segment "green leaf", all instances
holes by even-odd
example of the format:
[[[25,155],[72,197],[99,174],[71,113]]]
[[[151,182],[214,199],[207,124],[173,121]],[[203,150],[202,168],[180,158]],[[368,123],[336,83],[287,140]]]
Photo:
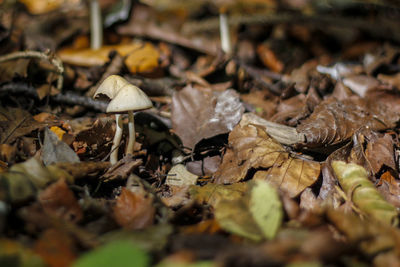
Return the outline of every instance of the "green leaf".
[[[272,187],[268,182],[261,180],[256,180],[251,191],[250,202],[250,211],[252,215],[254,220],[257,224],[262,232],[265,238],[270,239],[274,238],[280,226],[282,221],[283,215],[282,205],[278,194],[275,188]]]
[[[142,250],[137,247],[130,241],[114,241],[85,254],[74,263],[72,267],[107,267],[111,266],[116,267],[123,267],[130,266],[141,267],[145,267],[150,265],[149,256]]]

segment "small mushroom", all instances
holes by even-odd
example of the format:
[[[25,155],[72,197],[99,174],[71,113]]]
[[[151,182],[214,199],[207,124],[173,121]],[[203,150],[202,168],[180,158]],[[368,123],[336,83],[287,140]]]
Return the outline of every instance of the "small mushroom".
[[[101,83],[94,96],[95,99],[100,95],[104,95],[111,99],[111,100],[106,110],[107,113],[115,113],[116,119],[116,132],[114,137],[110,159],[111,164],[115,164],[118,160],[118,149],[122,134],[122,122],[120,114],[127,112],[129,121],[128,126],[129,131],[128,144],[126,148],[126,154],[132,154],[135,141],[135,132],[133,111],[148,109],[152,107],[152,103],[146,94],[139,88],[131,84],[123,78],[117,75],[111,75]]]

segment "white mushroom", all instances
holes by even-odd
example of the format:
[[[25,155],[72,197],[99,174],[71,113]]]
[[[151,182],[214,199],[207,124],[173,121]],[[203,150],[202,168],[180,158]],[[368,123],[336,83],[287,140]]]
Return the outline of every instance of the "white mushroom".
[[[148,109],[152,107],[152,103],[145,93],[139,88],[131,84],[121,77],[116,75],[112,75],[105,79],[96,92],[94,96],[95,98],[100,94],[105,95],[111,99],[106,111],[108,113],[115,113],[116,119],[116,132],[114,137],[110,159],[111,164],[115,164],[118,160],[118,148],[122,135],[122,123],[120,114],[127,112],[129,121],[128,126],[129,131],[128,144],[126,148],[126,154],[132,154],[135,141],[135,132],[133,111]]]

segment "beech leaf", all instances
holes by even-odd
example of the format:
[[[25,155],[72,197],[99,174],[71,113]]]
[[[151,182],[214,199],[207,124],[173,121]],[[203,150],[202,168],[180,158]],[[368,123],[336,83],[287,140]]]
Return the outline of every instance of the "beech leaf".
[[[251,191],[250,204],[250,211],[255,221],[263,233],[264,237],[268,239],[272,239],[276,234],[282,222],[283,216],[282,204],[280,200],[277,192],[268,182],[262,181],[256,181]]]
[[[270,137],[263,128],[257,125],[237,125],[229,135],[229,147],[224,155],[223,160],[218,170],[215,174],[215,182],[221,184],[226,184],[238,182],[246,178],[248,171],[252,169],[262,169],[257,172],[254,178],[266,180],[280,189],[289,194],[290,197],[294,197],[301,193],[304,189],[312,185],[318,178],[320,171],[320,164],[314,161],[297,158],[285,150],[283,146]]]
[[[174,131],[180,138],[185,146],[192,148],[202,139],[211,137],[220,134],[229,132],[239,122],[244,110],[244,108],[239,99],[239,95],[233,90],[229,89],[222,92],[214,92],[210,90],[199,90],[190,86],[188,86],[174,94],[172,101],[172,122]]]
[[[357,97],[354,97],[341,101],[331,98],[323,101],[316,107],[311,115],[297,126],[297,131],[306,135],[306,141],[303,145],[309,147],[321,147],[329,145],[336,145],[349,139],[360,127],[368,127],[376,131],[392,128],[399,119],[399,114],[377,101],[373,99],[369,101]]]

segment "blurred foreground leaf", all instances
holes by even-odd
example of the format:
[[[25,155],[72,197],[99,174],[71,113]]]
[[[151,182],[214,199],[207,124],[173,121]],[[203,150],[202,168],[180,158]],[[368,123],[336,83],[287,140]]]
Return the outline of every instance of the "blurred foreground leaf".
[[[110,266],[119,267],[133,266],[138,267],[144,267],[149,266],[149,256],[142,250],[135,246],[132,242],[126,241],[114,241],[85,254],[74,263],[72,267],[106,267]]]
[[[227,231],[253,240],[258,241],[264,238],[269,239],[274,238],[281,224],[283,217],[282,205],[277,192],[267,181],[259,180],[251,184],[250,189],[244,197],[238,197],[234,200],[222,200],[216,205],[215,212],[215,217],[221,227]]]

